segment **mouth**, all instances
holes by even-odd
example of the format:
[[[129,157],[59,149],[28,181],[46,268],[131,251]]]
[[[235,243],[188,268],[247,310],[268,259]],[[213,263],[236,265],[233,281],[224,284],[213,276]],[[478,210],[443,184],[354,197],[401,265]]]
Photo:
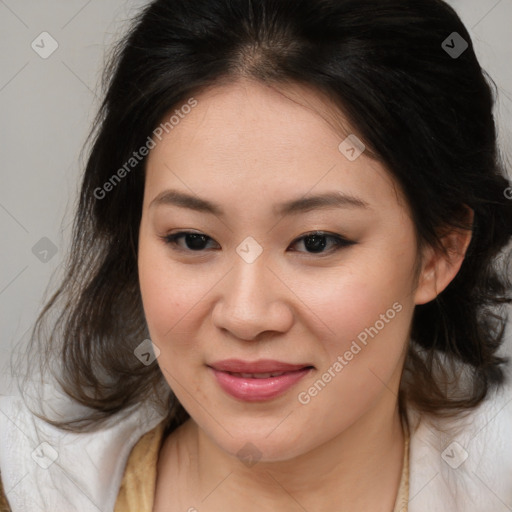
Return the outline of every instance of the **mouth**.
[[[263,379],[267,379],[273,377],[279,377],[286,374],[296,372],[302,370],[296,370],[293,372],[284,372],[262,373],[244,373],[228,372],[224,372],[229,374],[240,378]],[[307,368],[313,368],[311,367],[304,367]]]
[[[310,364],[293,364],[267,360],[252,362],[246,362],[238,360],[227,360],[207,365],[222,390],[231,396],[240,400],[252,402],[269,400],[283,394],[301,379],[314,370],[314,366]]]
[[[276,360],[265,359],[251,362],[237,359],[227,359],[209,364],[208,366],[216,370],[221,371],[238,374],[253,374],[257,375],[269,373],[273,374],[290,372],[303,369],[307,367],[313,367],[312,363],[297,364],[289,363]]]

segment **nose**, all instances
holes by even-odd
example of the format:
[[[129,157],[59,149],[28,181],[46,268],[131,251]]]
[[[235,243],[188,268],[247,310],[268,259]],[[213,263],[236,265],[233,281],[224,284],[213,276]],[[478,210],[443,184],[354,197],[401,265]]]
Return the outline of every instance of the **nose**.
[[[268,331],[283,333],[290,329],[294,319],[290,299],[293,293],[280,278],[277,271],[269,267],[267,261],[261,257],[250,263],[240,258],[235,262],[234,267],[223,280],[212,314],[212,319],[215,326],[220,329],[229,332],[235,339],[250,340],[258,340]]]

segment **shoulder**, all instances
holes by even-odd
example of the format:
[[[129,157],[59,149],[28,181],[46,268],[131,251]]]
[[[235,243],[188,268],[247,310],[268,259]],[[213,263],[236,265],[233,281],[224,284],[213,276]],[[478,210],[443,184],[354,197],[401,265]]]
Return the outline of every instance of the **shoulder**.
[[[510,385],[484,400],[481,405],[466,416],[455,420],[431,420],[416,416],[410,444],[410,463],[411,467],[409,507],[409,512],[422,512],[426,510],[445,510],[469,512],[504,512],[512,510],[512,395]]]
[[[1,397],[0,402],[0,471],[4,489],[12,512],[31,510],[63,510],[84,512],[102,510],[113,510],[128,457],[132,448],[143,435],[154,428],[163,419],[150,407],[144,405],[129,415],[111,422],[109,427],[90,433],[71,433],[52,426],[40,419],[30,411],[20,397]]]

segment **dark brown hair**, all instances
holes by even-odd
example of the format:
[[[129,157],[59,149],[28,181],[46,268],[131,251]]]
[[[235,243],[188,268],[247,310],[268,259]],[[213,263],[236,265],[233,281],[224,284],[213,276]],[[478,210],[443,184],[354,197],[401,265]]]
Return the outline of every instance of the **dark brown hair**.
[[[511,301],[506,245],[512,234],[512,202],[504,196],[509,183],[498,153],[493,112],[493,85],[476,59],[470,35],[453,9],[439,0],[189,0],[157,0],[148,4],[134,21],[132,28],[114,50],[104,75],[106,94],[89,139],[92,143],[84,173],[65,276],[36,321],[30,344],[42,346],[44,371],[52,370],[66,394],[89,409],[82,417],[51,422],[64,428],[80,430],[98,428],[104,420],[156,396],[175,428],[189,416],[171,392],[157,364],[143,365],[133,352],[149,336],[143,312],[137,272],[138,231],[143,200],[145,157],[104,195],[97,193],[148,139],[165,115],[205,89],[244,76],[270,84],[303,83],[333,98],[371,154],[387,167],[408,198],[419,241],[442,250],[440,232],[452,228],[472,229],[472,238],[459,274],[435,300],[415,308],[399,403],[407,401],[422,411],[437,415],[451,415],[470,409],[484,400],[490,389],[504,383],[503,362],[497,352],[503,340],[506,318],[503,306]],[[450,54],[443,42],[455,32],[469,45],[459,56]],[[460,214],[467,204],[474,212],[473,227],[463,224]],[[47,334],[43,328],[53,311],[60,312]]]

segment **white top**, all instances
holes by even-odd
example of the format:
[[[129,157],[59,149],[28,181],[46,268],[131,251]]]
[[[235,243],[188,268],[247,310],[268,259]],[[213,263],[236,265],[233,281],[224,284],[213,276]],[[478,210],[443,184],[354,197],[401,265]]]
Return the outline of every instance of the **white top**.
[[[142,435],[156,426],[163,418],[149,405],[142,406],[122,421],[112,421],[110,426],[96,433],[82,434],[68,433],[46,424],[31,413],[19,397],[1,397],[0,402],[0,471],[4,489],[13,512],[75,512],[113,512],[128,456],[132,448]],[[420,423],[417,430],[412,429],[410,444],[410,477],[409,512],[510,512],[512,508],[512,390],[508,387],[487,400],[464,420],[459,419],[452,425],[458,428],[458,432],[441,433],[440,428],[449,425],[449,421],[437,422],[435,426],[413,412],[409,413],[413,425]]]

